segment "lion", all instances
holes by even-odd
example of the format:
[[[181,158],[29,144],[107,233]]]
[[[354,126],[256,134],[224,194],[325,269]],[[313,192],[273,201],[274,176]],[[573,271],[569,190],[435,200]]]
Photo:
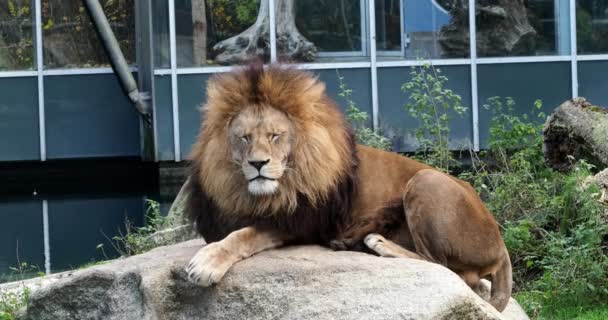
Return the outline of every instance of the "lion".
[[[472,187],[467,183],[407,157],[357,144],[352,129],[337,106],[325,93],[325,85],[310,73],[285,66],[253,64],[228,73],[214,75],[207,83],[207,101],[203,108],[204,120],[191,154],[191,168],[187,190],[190,195],[186,209],[197,230],[208,243],[197,252],[186,268],[189,280],[198,285],[207,286],[218,283],[233,264],[264,250],[295,244],[319,244],[338,250],[368,251],[383,257],[404,257],[424,260],[443,265],[459,275],[472,289],[477,289],[481,278],[489,278],[492,282],[490,303],[499,311],[503,311],[510,298],[512,286],[511,262],[496,222]]]

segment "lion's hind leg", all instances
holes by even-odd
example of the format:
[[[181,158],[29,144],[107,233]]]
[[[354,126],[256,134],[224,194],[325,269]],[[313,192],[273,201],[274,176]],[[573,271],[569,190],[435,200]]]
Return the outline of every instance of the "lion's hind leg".
[[[375,252],[379,255],[383,257],[400,258],[412,258],[414,259],[427,260],[414,252],[408,250],[388,239],[379,234],[372,233],[366,236],[364,240],[365,245],[370,249]]]

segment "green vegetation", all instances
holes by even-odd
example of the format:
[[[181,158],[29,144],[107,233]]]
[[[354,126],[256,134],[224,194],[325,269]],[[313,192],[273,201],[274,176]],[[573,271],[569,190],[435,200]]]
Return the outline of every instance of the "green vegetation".
[[[17,315],[21,309],[26,307],[29,301],[30,295],[30,291],[26,286],[22,290],[6,292],[0,290],[0,320],[15,320],[17,317]]]
[[[514,99],[493,97],[483,106],[492,112],[488,150],[472,154],[472,167],[461,172],[459,176],[474,186],[498,221],[513,264],[516,296],[531,317],[541,319],[605,319],[608,312],[605,302],[608,298],[608,226],[601,216],[608,208],[597,201],[601,190],[589,180],[595,168],[582,159],[572,159],[575,168],[569,172],[557,172],[545,165],[542,150],[542,124],[547,116],[541,111],[542,102],[536,101],[529,114],[516,114]],[[464,112],[457,94],[442,88],[447,79],[431,66],[413,68],[411,81],[402,87],[410,95],[410,103],[405,106],[411,115],[421,120],[421,126],[415,133],[421,148],[416,154],[416,158],[449,172],[454,161],[448,149],[449,128],[448,124],[450,107],[457,114]]]
[[[125,233],[120,232],[118,236],[114,236],[111,240],[112,246],[121,256],[125,257],[143,253],[152,249],[155,247],[154,242],[150,241],[150,236],[156,232],[163,229],[163,227],[167,225],[168,221],[167,217],[163,216],[160,210],[160,204],[153,200],[147,199],[148,209],[147,207],[146,214],[145,225],[141,227],[136,227],[128,220],[125,221]],[[104,252],[104,244],[98,244],[97,249]]]
[[[462,116],[467,110],[462,104],[462,98],[451,90],[443,87],[448,80],[447,77],[441,74],[441,70],[435,68],[428,64],[416,67],[412,67],[411,74],[411,80],[403,85],[402,90],[409,94],[409,100],[405,107],[409,114],[411,116],[419,121],[419,127],[414,130],[415,136],[419,145],[415,157],[445,172],[449,172],[451,168],[459,164],[450,151],[449,141],[450,131],[449,122],[452,115]]]
[[[4,291],[0,289],[0,320],[15,320],[22,309],[26,307],[30,299],[31,290],[23,284],[21,286],[12,290],[8,290]],[[9,268],[14,275],[15,281],[22,281],[27,278],[31,278],[33,274],[40,276],[44,275],[37,267],[24,262],[19,261],[18,266]]]
[[[338,72],[339,86],[340,92],[338,95],[344,99],[346,103],[346,119],[352,126],[355,131],[356,138],[359,143],[383,150],[391,150],[391,141],[385,137],[380,133],[375,131],[368,126],[369,118],[367,113],[360,110],[352,98],[352,89],[349,89],[344,81],[344,79]]]

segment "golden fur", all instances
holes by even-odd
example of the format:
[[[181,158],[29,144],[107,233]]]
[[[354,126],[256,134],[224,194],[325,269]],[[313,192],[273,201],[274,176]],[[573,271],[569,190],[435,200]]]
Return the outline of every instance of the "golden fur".
[[[335,107],[327,108],[329,101],[325,95],[325,86],[307,74],[288,69],[282,70],[272,69],[262,73],[257,80],[258,88],[253,89],[254,82],[249,77],[255,77],[258,70],[249,70],[239,73],[229,73],[218,75],[210,82],[207,88],[208,99],[203,111],[206,117],[205,124],[193,149],[191,159],[200,159],[201,165],[199,179],[204,189],[226,214],[254,214],[259,215],[292,213],[298,205],[298,193],[303,194],[313,207],[325,200],[330,190],[336,188],[347,167],[351,165],[350,133],[343,119]],[[279,194],[272,197],[261,198],[253,196],[243,187],[244,183],[231,161],[231,149],[226,147],[226,142],[230,140],[226,130],[231,120],[252,103],[274,107],[284,112],[293,121],[297,135],[293,143],[292,158],[297,159],[292,168],[293,172],[284,178]],[[252,98],[251,92],[260,92]],[[308,179],[315,175],[315,179]]]
[[[469,184],[403,156],[355,144],[352,132],[339,110],[326,94],[324,85],[309,73],[273,65],[266,69],[256,65],[242,70],[214,76],[208,83],[203,126],[193,150],[188,211],[200,232],[211,245],[202,248],[192,260],[188,268],[190,279],[202,285],[210,285],[219,281],[232,264],[257,252],[289,243],[316,243],[343,250],[370,250],[382,256],[416,258],[442,264],[460,275],[474,289],[482,277],[491,277],[493,283],[491,303],[499,310],[504,309],[511,292],[511,267],[508,255],[496,223],[474,190]],[[252,170],[252,159],[273,165],[272,174],[278,184],[277,190],[266,194],[252,194],[246,172]],[[277,130],[282,132],[279,138],[273,133]],[[277,120],[283,124],[279,129],[276,125]]]

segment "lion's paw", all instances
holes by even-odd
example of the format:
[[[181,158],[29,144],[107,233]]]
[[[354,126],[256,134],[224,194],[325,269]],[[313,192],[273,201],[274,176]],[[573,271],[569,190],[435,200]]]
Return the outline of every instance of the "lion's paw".
[[[224,249],[220,243],[212,243],[201,248],[191,260],[186,270],[189,281],[200,286],[207,287],[219,282],[232,265],[236,262],[231,253]]]
[[[386,255],[386,250],[385,245],[387,240],[382,236],[383,235],[373,233],[366,236],[364,240],[365,245],[370,249],[382,256]]]

